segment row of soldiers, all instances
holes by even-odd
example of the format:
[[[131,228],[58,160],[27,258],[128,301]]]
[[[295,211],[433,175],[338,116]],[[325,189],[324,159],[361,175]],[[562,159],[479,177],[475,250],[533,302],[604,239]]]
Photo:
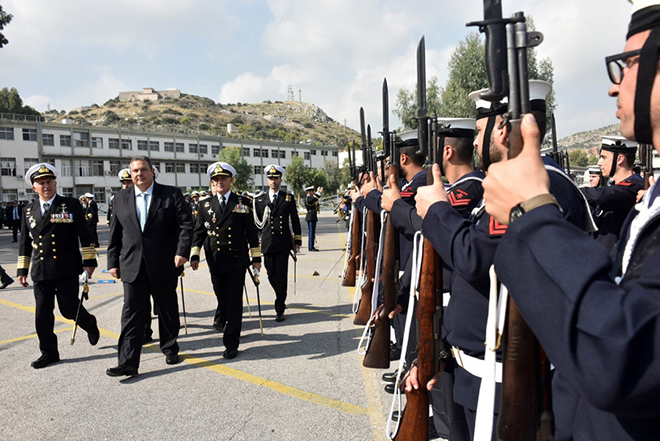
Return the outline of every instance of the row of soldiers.
[[[437,118],[434,122],[440,129],[433,131],[432,144],[437,144],[436,161],[429,170],[423,166],[433,162],[420,147],[419,132],[399,134],[396,148],[401,176],[375,176],[374,173],[361,173],[351,194],[355,208],[352,216],[361,218],[355,225],[367,225],[368,211],[380,215],[383,210],[398,233],[399,298],[390,310],[383,294],[367,328],[385,317],[392,320],[397,345],[409,341],[403,349],[405,376],[400,382],[413,406],[422,391],[429,390],[433,408],[431,422],[438,433],[451,441],[496,439],[505,375],[497,301],[509,294],[542,345],[539,354],[548,358],[537,374],[547,383],[552,379],[552,401],[548,392],[545,399],[528,403],[531,412],[521,416],[531,419],[554,412],[553,419],[532,421],[533,432],[506,436],[511,421],[500,422],[498,439],[659,439],[660,426],[656,409],[660,373],[656,341],[660,316],[655,306],[660,295],[657,185],[644,192],[643,179],[633,171],[638,143],[660,145],[660,133],[632,102],[651,103],[651,122],[657,119],[657,95],[649,87],[635,95],[634,85],[642,79],[653,85],[657,72],[658,43],[660,40],[660,4],[636,6],[624,54],[607,58],[612,85],[609,94],[616,98],[623,137],[606,137],[600,146],[598,167],[604,184],[579,188],[552,158],[538,155],[540,142],[546,134],[546,98],[551,90],[550,83],[529,80],[531,112],[522,121],[523,152],[513,160],[509,151],[513,138],[506,101],[483,101],[487,88],[470,94],[476,105],[476,120]],[[404,329],[402,316],[416,313],[420,320],[429,311],[421,312],[422,297],[436,293],[424,293],[417,280],[424,277],[416,250],[416,233],[422,232],[443,264],[442,298],[434,301],[446,307],[436,316],[436,335],[424,334],[419,322],[419,342],[415,330]],[[418,408],[393,416],[402,421],[417,421],[400,439],[424,439],[431,431],[420,430],[419,419],[406,419],[406,413],[419,412]],[[422,372],[422,348],[434,337],[431,365],[437,365],[434,376]],[[382,244],[362,227],[362,242]],[[398,381],[401,372],[383,374],[383,381]],[[360,253],[360,260],[374,258],[353,245],[352,253]],[[481,170],[474,170],[472,155],[476,150]],[[367,344],[365,366],[373,348]],[[530,358],[532,353],[515,354],[520,359]],[[537,391],[521,389],[521,394],[535,395]],[[410,295],[419,295],[419,301],[410,301]],[[385,274],[385,266],[374,274]],[[361,280],[367,283],[373,272]]]
[[[141,348],[150,329],[152,298],[158,313],[160,345],[167,364],[180,363],[177,339],[180,325],[176,290],[178,278],[189,259],[193,270],[198,270],[203,247],[218,305],[212,325],[223,334],[224,358],[231,359],[237,357],[240,338],[242,309],[242,293],[248,265],[258,274],[263,256],[269,280],[276,294],[276,322],[285,321],[289,256],[298,253],[302,242],[301,227],[293,195],[280,190],[284,168],[276,164],[266,168],[269,190],[252,200],[232,192],[230,187],[237,171],[227,163],[217,162],[208,167],[207,173],[214,191],[214,197],[203,200],[195,220],[179,188],[156,183],[157,172],[147,156],[138,156],[131,159],[130,168],[119,172],[122,188],[112,199],[109,212],[110,232],[107,255],[109,273],[123,282],[124,294],[118,350],[118,365],[107,370],[109,376],[129,376],[138,374]],[[90,344],[96,345],[101,337],[96,318],[78,300],[79,277],[85,283],[97,267],[96,250],[99,241],[92,235],[82,206],[76,199],[57,195],[57,169],[49,163],[38,163],[26,172],[26,180],[40,198],[25,207],[21,227],[17,272],[19,284],[27,288],[28,272],[33,282],[36,305],[36,325],[41,356],[31,364],[36,370],[60,361],[54,326],[53,311],[56,297],[62,315],[87,332]]]

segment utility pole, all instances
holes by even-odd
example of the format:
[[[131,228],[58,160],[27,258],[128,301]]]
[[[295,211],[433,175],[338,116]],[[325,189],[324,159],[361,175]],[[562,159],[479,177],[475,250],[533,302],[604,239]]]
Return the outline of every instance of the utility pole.
[[[299,89],[299,102],[302,102],[301,93],[301,89]]]

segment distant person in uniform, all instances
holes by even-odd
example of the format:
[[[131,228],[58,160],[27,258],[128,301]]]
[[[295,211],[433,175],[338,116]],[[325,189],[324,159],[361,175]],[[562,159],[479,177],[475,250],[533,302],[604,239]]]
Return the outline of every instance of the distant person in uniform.
[[[121,188],[123,190],[131,187],[134,185],[131,176],[129,168],[123,168],[118,174],[118,178],[120,182]],[[107,225],[109,226],[113,215],[114,207],[114,196],[112,196],[109,206],[108,210],[107,219]]]
[[[284,312],[286,308],[289,251],[298,253],[302,242],[302,232],[294,195],[280,190],[285,169],[278,165],[270,165],[265,168],[265,173],[268,181],[269,191],[256,196],[253,203],[256,226],[262,231],[261,248],[269,281],[275,292],[276,296],[275,308],[277,322],[284,322]]]
[[[91,277],[97,265],[95,246],[88,228],[80,205],[76,198],[57,196],[57,170],[52,164],[40,163],[29,168],[24,178],[39,197],[38,201],[25,207],[22,219],[17,272],[19,283],[24,287],[28,287],[27,276],[29,271],[33,282],[36,305],[36,328],[41,356],[30,365],[34,368],[40,369],[60,360],[56,336],[53,331],[55,318],[53,312],[56,298],[61,313],[66,319],[75,320],[78,313],[78,325],[86,331],[91,345],[96,345],[100,337],[96,319],[83,305],[79,305],[79,277],[85,270]],[[82,258],[80,251],[82,245]]]
[[[98,206],[94,199],[94,195],[90,193],[85,194],[86,201],[86,205],[85,214],[87,223],[93,238],[96,247],[99,247],[97,227],[99,220],[98,210]]]
[[[199,266],[201,248],[203,245],[213,287],[218,303],[214,318],[213,326],[218,330],[223,332],[224,358],[232,359],[237,356],[242,325],[243,303],[242,303],[246,269],[251,264],[257,272],[261,269],[261,255],[259,243],[258,231],[254,223],[251,202],[248,198],[232,192],[230,188],[237,171],[230,165],[224,162],[217,162],[210,165],[207,170],[215,196],[201,201],[193,235],[193,247],[191,253],[191,268],[196,271]]]
[[[309,230],[308,245],[309,251],[319,251],[315,246],[315,239],[316,225],[318,221],[318,216],[317,214],[320,210],[319,200],[323,191],[323,187],[319,187],[315,193],[313,185],[305,188],[306,193],[305,204],[307,212],[305,219],[308,225]]]
[[[589,187],[594,188],[600,187],[604,185],[604,180],[602,177],[602,173],[599,166],[590,166],[588,169]]]
[[[601,170],[603,179],[611,178],[615,184],[594,188],[585,186],[582,190],[594,213],[598,229],[593,235],[595,239],[609,250],[613,249],[618,241],[621,228],[628,214],[635,204],[638,191],[643,188],[643,180],[640,175],[634,173],[633,168],[638,144],[620,137],[603,137],[598,165]]]
[[[13,238],[12,242],[18,242],[18,232],[21,225],[22,213],[23,215],[22,208],[24,207],[19,207],[18,201],[14,200],[11,207],[9,207],[10,213],[8,216],[12,230],[12,238]]]

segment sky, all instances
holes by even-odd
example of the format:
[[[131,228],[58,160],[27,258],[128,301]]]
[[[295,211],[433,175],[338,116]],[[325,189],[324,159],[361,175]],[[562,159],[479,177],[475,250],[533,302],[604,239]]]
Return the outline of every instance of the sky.
[[[286,101],[289,84],[294,88],[295,99],[316,104],[335,120],[359,131],[359,109],[364,106],[367,124],[381,127],[381,90],[384,77],[389,85],[390,109],[395,109],[397,91],[416,87],[415,52],[420,38],[425,35],[427,80],[436,75],[441,86],[447,82],[449,57],[461,40],[476,29],[464,27],[467,22],[483,19],[483,1],[413,0],[167,0],[0,0],[3,9],[15,17],[3,31],[10,43],[0,50],[0,87],[16,87],[25,103],[43,112],[48,109],[69,110],[76,107],[99,104],[118,96],[119,91],[178,88],[181,92],[210,98],[219,103]],[[544,34],[544,41],[537,49],[539,58],[549,57],[553,62],[558,138],[616,123],[615,100],[606,94],[610,85],[603,57],[623,51],[631,7],[627,0],[502,0],[504,17],[520,10],[533,17],[537,30]],[[394,128],[401,122],[391,115],[389,124]]]

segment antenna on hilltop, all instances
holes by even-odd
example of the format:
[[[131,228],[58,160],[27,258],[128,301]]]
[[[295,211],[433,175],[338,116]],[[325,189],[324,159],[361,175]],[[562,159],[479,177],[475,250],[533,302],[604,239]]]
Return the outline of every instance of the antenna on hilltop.
[[[293,87],[290,83],[288,86],[287,97],[287,101],[294,101],[295,99],[293,88]]]

